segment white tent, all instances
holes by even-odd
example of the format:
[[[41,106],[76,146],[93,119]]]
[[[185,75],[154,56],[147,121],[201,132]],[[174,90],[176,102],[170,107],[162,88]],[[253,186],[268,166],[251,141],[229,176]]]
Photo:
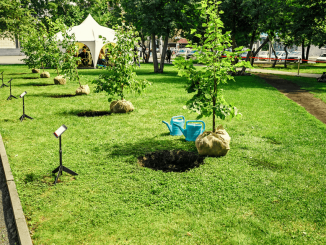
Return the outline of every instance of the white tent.
[[[72,27],[69,32],[69,36],[74,32],[76,41],[85,44],[89,47],[93,60],[94,69],[96,67],[97,61],[101,48],[104,46],[103,41],[99,36],[105,37],[107,42],[116,43],[115,38],[115,31],[109,28],[101,26],[96,22],[90,14],[88,16],[80,25]],[[58,33],[57,36],[59,40],[62,40],[63,38],[61,33]]]

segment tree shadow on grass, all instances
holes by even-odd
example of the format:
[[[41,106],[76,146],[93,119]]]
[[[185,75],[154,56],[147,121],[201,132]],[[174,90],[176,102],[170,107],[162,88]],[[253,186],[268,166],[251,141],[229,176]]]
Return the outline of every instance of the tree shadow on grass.
[[[44,83],[38,83],[28,82],[30,83],[16,84],[18,85],[14,84],[13,85],[18,87],[31,86],[48,86],[57,85],[53,83],[52,84]]]
[[[184,172],[193,168],[199,167],[200,165],[204,164],[204,160],[206,156],[199,155],[194,142],[186,142],[183,137],[168,138],[174,136],[167,136],[158,138],[156,137],[150,138],[136,142],[124,142],[123,144],[115,143],[105,145],[103,150],[103,145],[101,145],[101,151],[109,152],[108,157],[124,156],[131,157],[131,163],[134,164],[135,162],[134,158],[137,157],[137,164],[142,167],[146,167],[155,170],[161,170],[164,172]],[[100,147],[96,145],[92,150],[96,152],[100,151]]]
[[[143,139],[135,142],[125,142],[122,144],[118,143],[108,144],[105,147],[104,151],[109,152],[109,155],[116,156],[133,156],[138,157],[145,154],[161,150],[185,150],[193,152],[198,152],[195,146],[195,142],[187,142],[183,136],[178,137],[167,135],[159,138],[156,136],[152,138]],[[114,143],[115,139],[112,139]]]

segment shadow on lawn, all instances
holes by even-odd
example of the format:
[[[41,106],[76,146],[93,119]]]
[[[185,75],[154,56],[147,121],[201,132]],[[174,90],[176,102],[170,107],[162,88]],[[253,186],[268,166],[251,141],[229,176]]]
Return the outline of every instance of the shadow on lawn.
[[[125,142],[122,144],[108,144],[104,150],[104,151],[109,152],[109,157],[120,156],[135,156],[138,160],[137,164],[142,167],[146,167],[155,170],[161,170],[164,172],[183,172],[198,167],[203,164],[206,156],[202,156],[198,154],[194,142],[186,142],[184,138],[178,137],[173,140],[161,138],[156,140],[156,137],[132,143]],[[100,147],[94,147],[93,151],[97,152]],[[165,136],[169,138],[174,136]],[[188,148],[187,150],[183,149],[184,147]]]
[[[31,86],[48,86],[57,85],[53,83],[52,84],[42,83],[28,82],[30,83],[26,83],[16,84],[18,85],[14,84],[13,85],[18,87]]]
[[[192,152],[197,152],[194,142],[187,142],[183,136],[178,137],[172,136],[168,134],[164,134],[165,136],[159,138],[156,136],[152,138],[148,138],[137,142],[125,142],[122,144],[108,144],[103,150],[107,152],[111,152],[108,154],[114,156],[116,155],[121,156],[133,156],[138,157],[150,153],[161,150],[176,150],[178,149],[183,150],[186,150],[181,148],[184,148]],[[95,146],[94,151],[98,150]]]

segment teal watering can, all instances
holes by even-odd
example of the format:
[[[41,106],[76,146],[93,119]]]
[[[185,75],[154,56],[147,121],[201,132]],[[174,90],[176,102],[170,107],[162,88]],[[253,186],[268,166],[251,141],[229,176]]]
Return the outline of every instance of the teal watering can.
[[[182,134],[181,130],[177,127],[183,128],[184,126],[185,121],[185,117],[181,115],[179,116],[173,116],[171,119],[170,124],[169,124],[165,121],[161,121],[166,124],[170,132],[170,135],[175,136],[181,136]]]
[[[186,122],[186,129],[184,129],[178,125],[176,124],[175,124],[181,131],[186,138],[184,139],[187,141],[195,141],[197,137],[205,131],[205,124],[203,121],[197,120],[190,120]],[[190,123],[192,124],[189,124]]]

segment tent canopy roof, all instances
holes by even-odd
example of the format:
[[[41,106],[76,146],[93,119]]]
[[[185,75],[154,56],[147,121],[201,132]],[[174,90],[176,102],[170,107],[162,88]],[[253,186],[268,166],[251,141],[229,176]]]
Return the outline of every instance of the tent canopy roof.
[[[68,32],[68,35],[75,34],[75,40],[80,43],[86,44],[89,48],[92,56],[93,62],[94,69],[95,68],[99,54],[101,49],[104,45],[102,38],[98,37],[101,36],[106,38],[106,43],[116,43],[115,38],[115,31],[109,28],[99,25],[93,18],[90,14],[88,16],[80,25],[72,27]],[[59,40],[64,40],[61,32],[56,35]]]
[[[98,37],[100,35],[106,38],[108,42],[112,42],[115,43],[115,31],[109,28],[99,25],[93,18],[90,14],[88,16],[80,25],[72,27],[70,31],[68,32],[70,36],[73,32],[75,35],[76,41],[80,42],[95,41],[102,41],[102,39]],[[61,41],[62,37],[62,34],[58,32],[58,37]]]

